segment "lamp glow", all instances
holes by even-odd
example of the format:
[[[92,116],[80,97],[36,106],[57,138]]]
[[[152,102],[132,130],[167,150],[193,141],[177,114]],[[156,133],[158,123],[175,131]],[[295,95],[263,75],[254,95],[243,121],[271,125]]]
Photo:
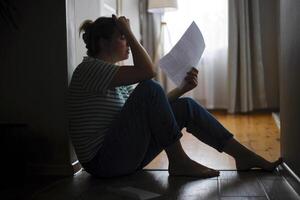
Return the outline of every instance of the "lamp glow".
[[[163,13],[167,11],[173,11],[177,9],[178,7],[177,0],[148,0],[148,12],[153,13]]]

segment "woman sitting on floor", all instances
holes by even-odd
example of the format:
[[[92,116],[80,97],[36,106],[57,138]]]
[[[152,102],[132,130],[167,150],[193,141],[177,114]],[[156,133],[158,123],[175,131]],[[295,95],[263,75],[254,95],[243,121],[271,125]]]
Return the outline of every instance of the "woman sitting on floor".
[[[124,16],[118,17],[114,16],[110,17],[101,17],[94,21],[85,21],[79,30],[84,32],[83,37],[87,50],[87,55],[74,71],[68,93],[70,135],[80,162],[87,172],[98,177],[111,177],[129,174],[141,169],[156,157],[164,149],[169,161],[168,171],[171,176],[191,176],[203,178],[218,176],[220,171],[209,168],[198,163],[189,158],[183,149],[179,140],[182,135],[181,130],[185,127],[187,131],[203,142],[219,151],[231,155],[235,160],[237,170],[248,170],[254,168],[260,168],[267,171],[272,171],[282,162],[280,158],[274,162],[270,162],[251,151],[234,139],[232,134],[227,130],[204,108],[191,98],[180,98],[180,96],[196,87],[198,70],[193,69],[186,74],[184,87],[175,89],[166,95],[160,85],[151,79],[155,76],[155,69],[147,53],[136,39],[131,30],[128,19]],[[132,51],[134,66],[119,66],[114,64],[128,58],[129,50]],[[135,89],[130,85],[138,83]]]

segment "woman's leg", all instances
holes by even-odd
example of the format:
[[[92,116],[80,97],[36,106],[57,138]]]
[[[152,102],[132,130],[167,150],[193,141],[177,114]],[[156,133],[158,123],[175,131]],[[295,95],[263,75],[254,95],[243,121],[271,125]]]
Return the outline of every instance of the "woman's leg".
[[[204,178],[219,176],[219,171],[209,168],[189,158],[182,148],[180,141],[178,141],[166,148],[165,150],[167,154],[169,162],[169,165],[168,170],[170,175],[175,176],[188,176]]]
[[[172,110],[163,90],[158,84],[151,80],[140,83],[129,97],[122,110],[119,117],[113,124],[105,138],[104,143],[98,154],[93,160],[93,164],[89,166],[87,171],[97,176],[106,177],[118,176],[132,173],[142,168],[146,163],[151,161],[158,153],[164,149],[169,149],[167,152],[168,157],[177,158],[178,161],[187,160],[187,156],[179,145],[179,139],[182,135],[174,117]],[[190,175],[209,177],[216,175],[215,171],[208,169],[203,173],[204,166],[201,168],[193,163],[194,174],[188,170]],[[172,162],[177,159],[171,159],[170,162]],[[185,166],[189,166],[188,161]]]
[[[180,129],[185,127],[187,131],[192,134],[201,141],[212,147],[216,149],[220,152],[222,152],[225,144],[229,139],[233,138],[233,134],[232,134],[221,125],[208,111],[195,101],[192,98],[184,97],[171,102],[171,106],[178,125]]]
[[[274,170],[276,166],[282,162],[280,159],[275,162],[271,162],[267,161],[263,158],[251,151],[234,139],[232,134],[227,130],[205,109],[191,98],[180,98],[171,103],[172,109],[176,119],[177,123],[180,128],[186,127],[188,132],[192,133],[196,137],[203,142],[216,149],[220,152],[224,152],[234,157],[236,161],[236,165],[238,170],[243,170],[250,169],[254,167],[258,167],[267,170]]]
[[[274,171],[278,165],[282,164],[282,158],[280,158],[274,162],[270,162],[258,155],[241,144],[236,140],[234,139],[230,139],[226,144],[223,150],[226,153],[234,157],[236,162],[236,166],[237,170],[246,171],[244,170],[249,170],[253,168],[260,168],[266,171]]]
[[[182,135],[177,125],[169,104],[166,100],[165,94],[163,90],[158,84],[153,81],[148,80],[142,82],[137,86],[128,99],[122,109],[117,119],[113,122],[111,127],[105,137],[103,145],[99,151],[96,158],[92,160],[97,163],[93,163],[94,169],[89,172],[101,177],[105,176],[108,177],[129,174],[134,172],[139,169],[145,157],[151,142],[155,141],[157,151],[161,150],[178,140]]]

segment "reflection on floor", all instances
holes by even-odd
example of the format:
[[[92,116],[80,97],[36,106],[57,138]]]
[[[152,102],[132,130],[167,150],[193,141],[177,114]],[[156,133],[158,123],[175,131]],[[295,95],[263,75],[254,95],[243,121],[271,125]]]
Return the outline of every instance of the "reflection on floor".
[[[145,170],[132,175],[110,179],[100,179],[94,178],[85,172],[81,172],[75,176],[58,180],[34,193],[30,199],[37,200],[63,199],[86,200],[94,200],[98,199],[111,200],[121,199],[125,200],[130,199],[176,200],[212,200],[216,199],[229,200],[251,199],[268,200],[266,199],[289,200],[295,200],[300,199],[299,195],[290,187],[282,176],[279,171],[272,173],[267,173],[258,171],[254,172],[242,172],[238,173],[235,171],[221,171],[221,175],[217,178],[205,179],[200,179],[185,177],[169,177],[168,172],[163,170],[159,171],[150,171]]]

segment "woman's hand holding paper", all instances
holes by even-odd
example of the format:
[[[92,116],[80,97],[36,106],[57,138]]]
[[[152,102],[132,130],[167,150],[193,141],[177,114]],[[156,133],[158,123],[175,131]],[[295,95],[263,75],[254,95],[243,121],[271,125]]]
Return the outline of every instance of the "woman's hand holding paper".
[[[198,84],[198,70],[195,68],[193,68],[188,72],[187,73],[186,77],[185,77],[181,87],[180,88],[183,93],[185,93],[195,88]]]

